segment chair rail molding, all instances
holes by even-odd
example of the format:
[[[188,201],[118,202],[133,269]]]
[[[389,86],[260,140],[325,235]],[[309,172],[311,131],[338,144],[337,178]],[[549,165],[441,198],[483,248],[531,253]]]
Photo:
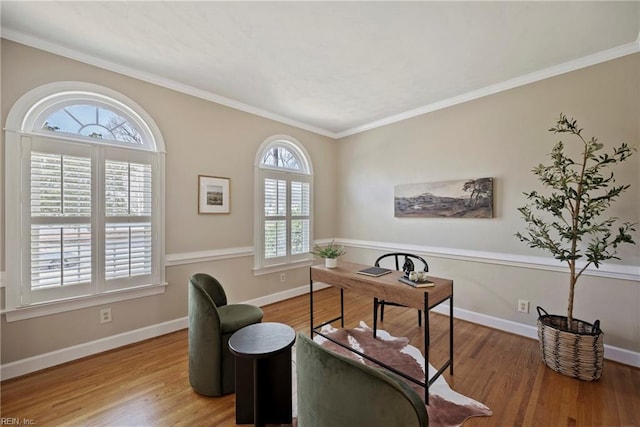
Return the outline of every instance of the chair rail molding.
[[[250,257],[254,256],[255,251],[253,246],[246,246],[242,247],[231,247],[219,249],[214,249],[199,251],[168,254],[165,255],[165,263],[166,267],[195,263],[215,261],[235,258]],[[324,245],[329,243],[333,239],[320,239],[314,240],[313,244]]]
[[[467,261],[516,267],[536,269],[560,272],[567,272],[568,268],[561,262],[548,257],[530,256],[452,248],[427,246],[423,245],[360,240],[340,238],[335,238],[336,242],[348,247],[385,251],[389,252],[400,251],[415,253],[431,257]],[[593,276],[640,282],[640,266],[634,265],[610,264],[601,264],[600,268],[589,267],[583,274]]]
[[[200,251],[169,254],[165,254],[165,263],[166,267],[188,264],[221,260],[253,256],[254,252],[254,248],[251,246],[246,247],[235,247]]]

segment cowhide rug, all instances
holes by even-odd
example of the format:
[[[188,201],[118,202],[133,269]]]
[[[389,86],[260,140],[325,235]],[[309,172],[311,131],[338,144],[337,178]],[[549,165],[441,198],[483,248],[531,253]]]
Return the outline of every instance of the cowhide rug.
[[[419,349],[409,344],[408,338],[391,336],[388,332],[378,329],[378,339],[373,338],[372,331],[364,322],[360,322],[360,326],[352,329],[337,329],[328,325],[322,328],[323,333],[340,342],[347,343],[358,351],[371,356],[407,374],[424,382],[425,374],[425,360]],[[483,404],[452,390],[441,375],[429,388],[429,405],[426,406],[429,417],[429,426],[434,427],[452,427],[462,425],[467,418],[478,416],[490,416],[494,413]],[[372,366],[377,366],[375,363],[343,348],[319,335],[315,335],[314,341],[338,353]],[[420,396],[424,396],[424,388],[408,380],[406,381]],[[429,364],[429,378],[436,372],[434,367]],[[294,407],[294,416],[297,411]]]

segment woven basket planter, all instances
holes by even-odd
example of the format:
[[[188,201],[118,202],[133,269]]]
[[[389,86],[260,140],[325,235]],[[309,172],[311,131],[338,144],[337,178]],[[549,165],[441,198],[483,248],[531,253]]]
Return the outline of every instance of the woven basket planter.
[[[555,371],[565,375],[587,381],[594,381],[599,379],[602,373],[604,353],[603,339],[604,335],[599,326],[599,319],[592,324],[573,318],[573,330],[567,330],[567,317],[548,314],[544,309],[538,306],[538,334],[542,359],[547,366]]]

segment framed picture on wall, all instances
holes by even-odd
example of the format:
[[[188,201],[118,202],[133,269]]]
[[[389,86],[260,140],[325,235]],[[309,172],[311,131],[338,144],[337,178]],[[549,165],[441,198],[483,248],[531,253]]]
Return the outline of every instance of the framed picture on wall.
[[[212,176],[198,175],[198,214],[226,214],[230,213],[230,178]]]
[[[493,177],[480,178],[415,184],[405,184],[395,186],[394,202],[394,217],[451,218],[493,218]]]

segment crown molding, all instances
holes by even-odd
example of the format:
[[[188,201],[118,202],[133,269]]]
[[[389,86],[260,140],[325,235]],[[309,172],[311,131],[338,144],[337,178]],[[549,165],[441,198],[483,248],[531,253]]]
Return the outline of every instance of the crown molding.
[[[1,37],[12,41],[91,65],[169,89],[241,111],[291,126],[334,139],[336,138],[335,133],[273,113],[269,111],[256,107],[207,91],[147,72],[125,66],[90,55],[35,37],[10,29],[2,29]]]
[[[373,129],[405,120],[428,113],[460,104],[521,86],[567,73],[636,53],[640,52],[640,33],[636,41],[629,43],[557,65],[508,80],[473,91],[469,92],[408,111],[337,133],[334,138],[339,139]]]
[[[10,29],[3,29],[0,37],[19,43],[127,76],[241,111],[337,140],[346,137],[470,101],[549,78],[632,54],[640,52],[640,33],[635,41],[554,66],[469,92],[369,123],[339,132],[334,132],[301,122],[207,91],[199,89],[162,77],[79,52],[51,42]]]

